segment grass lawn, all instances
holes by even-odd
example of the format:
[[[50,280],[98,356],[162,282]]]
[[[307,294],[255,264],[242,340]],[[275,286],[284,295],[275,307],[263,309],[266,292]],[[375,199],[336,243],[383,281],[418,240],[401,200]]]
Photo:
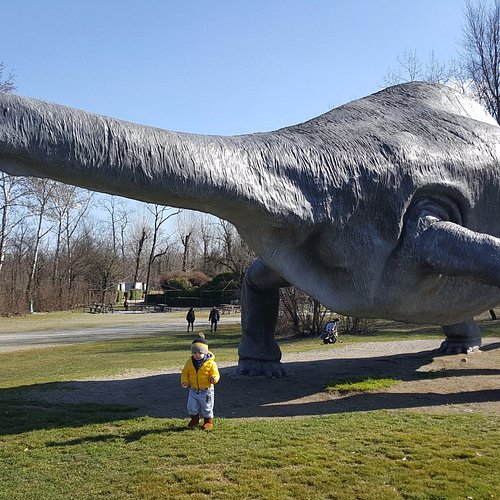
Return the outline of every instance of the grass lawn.
[[[109,408],[93,408],[93,412],[102,412],[103,423],[74,426],[84,418],[85,409],[80,409],[80,415],[68,413],[66,427],[54,429],[48,421],[46,429],[4,436],[1,442],[0,499],[27,499],[108,498],[112,499],[253,498],[272,499],[353,498],[446,498],[496,498],[500,485],[498,474],[499,445],[498,440],[498,421],[482,416],[439,416],[381,412],[346,414],[296,419],[242,420],[218,420],[216,428],[212,433],[185,430],[185,420],[143,418],[126,420],[113,415]]]
[[[121,373],[131,370],[157,370],[182,367],[192,335],[173,333],[153,337],[5,353],[0,355],[0,499],[203,499],[207,498],[314,499],[330,498],[387,499],[481,499],[498,498],[500,451],[499,417],[475,414],[439,415],[381,411],[346,413],[317,417],[260,419],[219,419],[213,432],[185,430],[186,420],[131,416],[132,408],[107,405],[59,405],[24,399],[23,386]],[[221,325],[220,331],[209,340],[220,361],[235,361],[240,332],[236,326]],[[419,327],[410,333],[401,327],[382,324],[380,330],[366,337],[341,338],[343,342],[374,340],[383,341],[407,336],[439,336],[438,330]],[[291,339],[281,342],[283,350],[297,351],[321,348],[318,339]],[[489,334],[500,336],[500,322],[488,322]],[[101,318],[112,315],[94,315]]]

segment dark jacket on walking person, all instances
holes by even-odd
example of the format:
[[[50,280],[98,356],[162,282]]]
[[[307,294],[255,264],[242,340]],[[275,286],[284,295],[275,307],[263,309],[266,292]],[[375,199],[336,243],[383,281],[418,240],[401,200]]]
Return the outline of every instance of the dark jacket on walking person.
[[[209,316],[209,320],[211,324],[211,332],[216,332],[217,330],[217,324],[220,319],[220,315],[219,312],[215,306],[214,306],[210,312]]]
[[[186,316],[186,319],[188,323],[187,331],[189,332],[191,326],[191,331],[193,331],[195,318],[195,313],[193,308],[190,308]]]

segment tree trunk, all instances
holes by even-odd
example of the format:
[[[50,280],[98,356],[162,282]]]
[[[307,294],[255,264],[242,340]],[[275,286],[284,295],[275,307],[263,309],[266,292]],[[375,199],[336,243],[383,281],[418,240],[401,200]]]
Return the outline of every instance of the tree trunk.
[[[142,230],[141,235],[138,242],[136,256],[135,268],[133,282],[135,288],[135,284],[136,282],[137,284],[139,275],[140,261],[145,241],[146,241],[147,237],[148,237],[147,232],[145,227],[143,227]]]
[[[182,271],[185,272],[188,270],[190,253],[190,240],[192,233],[192,232],[188,233],[183,239],[182,237],[182,243],[184,248],[183,255],[182,267]]]
[[[2,174],[2,190],[3,196],[2,219],[0,233],[0,275],[2,271],[5,258],[5,251],[7,235],[8,217],[8,213],[10,202],[10,192],[7,185],[7,178],[6,174]]]

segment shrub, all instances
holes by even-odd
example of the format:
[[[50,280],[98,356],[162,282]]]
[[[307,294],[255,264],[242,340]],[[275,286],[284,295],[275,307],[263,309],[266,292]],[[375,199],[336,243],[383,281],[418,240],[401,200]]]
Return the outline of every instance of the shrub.
[[[170,279],[164,283],[162,283],[162,287],[166,288],[167,289],[178,290],[187,291],[185,290],[190,290],[192,287],[191,283],[184,277],[177,277]]]
[[[197,287],[202,286],[211,281],[209,277],[204,273],[200,271],[188,271],[190,272],[186,272],[186,277],[193,287]]]
[[[210,282],[210,278],[205,274],[200,271],[189,271],[187,272],[181,271],[172,272],[162,276],[160,279],[160,284],[163,289],[166,290],[172,289],[187,290],[198,287]]]
[[[207,288],[214,289],[218,289],[220,290],[232,285],[233,287],[238,289],[242,286],[239,277],[235,273],[229,272],[224,272],[217,275],[207,284]]]

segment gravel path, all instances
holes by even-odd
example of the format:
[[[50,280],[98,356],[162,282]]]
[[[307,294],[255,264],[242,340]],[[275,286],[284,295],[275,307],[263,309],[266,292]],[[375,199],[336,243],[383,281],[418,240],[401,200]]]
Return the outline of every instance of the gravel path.
[[[487,338],[482,351],[465,355],[438,355],[439,340],[424,340],[389,342],[370,342],[343,346],[339,344],[325,346],[315,351],[296,354],[284,354],[283,359],[288,371],[288,376],[280,379],[252,378],[237,376],[234,364],[220,364],[222,378],[216,389],[216,416],[228,418],[273,417],[290,417],[383,409],[395,410],[402,409],[424,412],[443,412],[450,413],[477,412],[500,415],[500,338]],[[134,414],[173,418],[185,416],[186,392],[180,386],[180,366],[169,370],[128,373],[118,377],[51,384],[44,384],[41,391],[35,389],[27,395],[57,403],[100,403],[132,406],[137,409]],[[388,389],[374,393],[341,395],[323,390],[337,380],[376,376],[389,377],[401,381]],[[427,375],[422,372],[432,372],[432,376]]]
[[[173,333],[186,331],[186,320],[169,320],[164,323],[146,323],[117,326],[116,325],[87,328],[74,328],[66,330],[54,330],[14,333],[0,333],[0,353],[30,349],[83,343],[87,343],[120,339],[155,336],[167,329]],[[225,318],[224,322],[228,324],[241,322],[239,318]],[[196,325],[198,327],[206,325],[206,330],[210,328],[209,322],[198,321]]]

